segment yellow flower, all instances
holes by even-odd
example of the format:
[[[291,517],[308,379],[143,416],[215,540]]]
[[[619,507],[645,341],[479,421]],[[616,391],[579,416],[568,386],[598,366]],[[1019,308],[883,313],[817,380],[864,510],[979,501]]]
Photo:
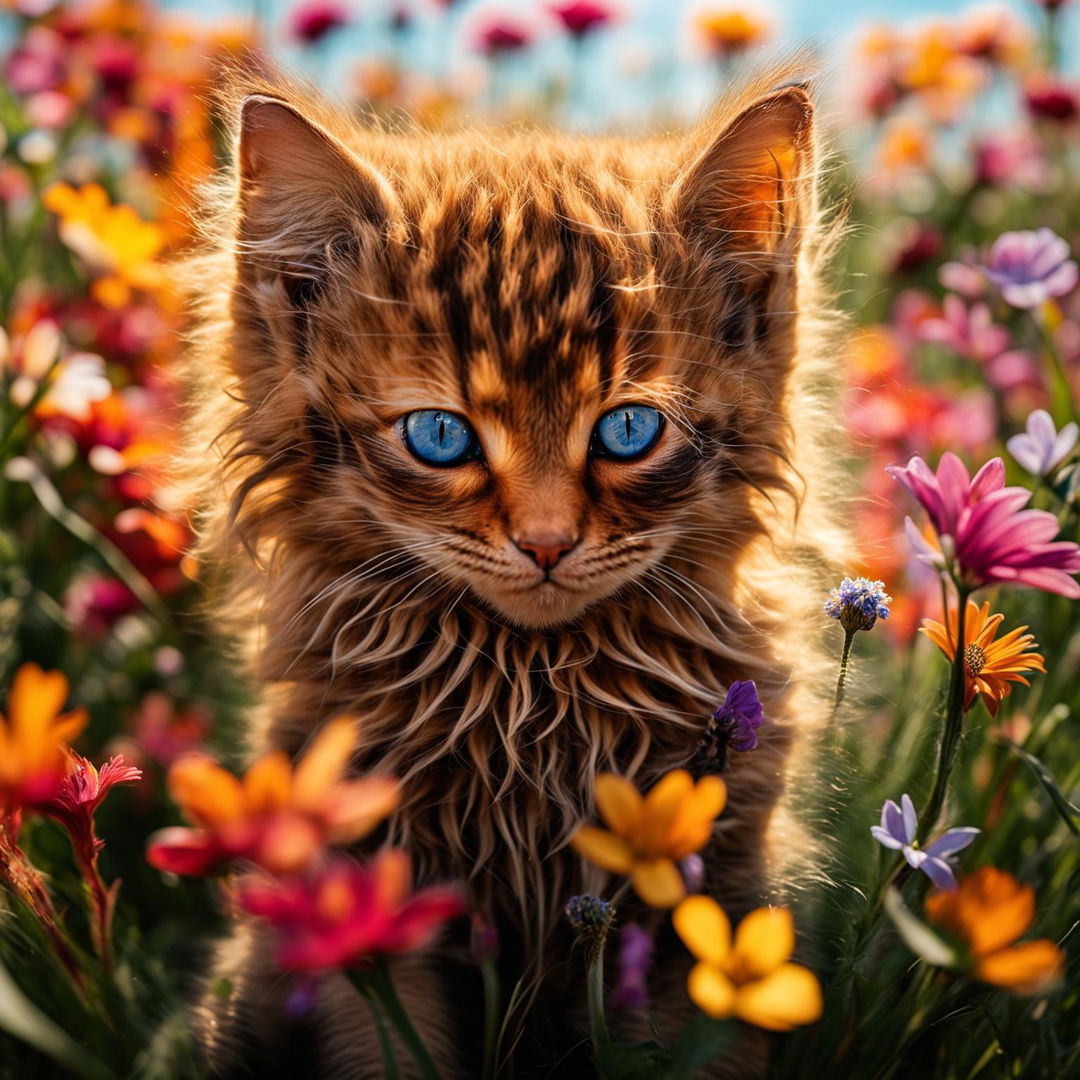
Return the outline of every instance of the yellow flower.
[[[326,844],[352,843],[370,832],[397,807],[400,796],[397,780],[382,775],[357,779],[342,779],[356,742],[356,725],[346,716],[327,722],[294,768],[284,750],[268,752],[253,763],[241,781],[202,753],[179,758],[168,774],[170,793],[196,828],[167,828],[152,836],[147,857],[156,868],[180,874],[204,875],[235,859],[251,860],[274,873],[296,872],[307,866]]]
[[[992,867],[983,867],[961,881],[958,890],[933,894],[926,901],[925,909],[929,919],[966,942],[971,955],[971,973],[981,981],[1022,994],[1033,994],[1049,990],[1060,980],[1065,962],[1061,950],[1049,940],[1041,939],[1016,945],[1015,941],[1029,929],[1035,914],[1034,891],[1005,872]]]
[[[970,708],[977,694],[981,694],[991,716],[996,716],[1000,702],[1010,693],[1012,681],[1030,685],[1023,673],[1034,670],[1045,673],[1044,659],[1040,654],[1024,651],[1035,642],[1033,635],[1023,633],[1028,628],[1024,625],[995,641],[995,635],[1005,616],[999,614],[989,615],[989,601],[980,606],[969,600],[966,607],[964,660],[965,666],[965,710]],[[947,614],[948,628],[936,621],[925,619],[920,630],[937,645],[950,660],[954,659],[957,628],[957,613],[951,609]]]
[[[9,692],[7,718],[0,714],[0,807],[39,803],[50,797],[67,772],[67,743],[84,729],[88,720],[85,708],[60,713],[69,690],[66,677],[59,671],[45,672],[35,663],[26,663],[18,669]]]
[[[165,244],[165,233],[156,223],[143,221],[132,207],[125,204],[111,205],[108,194],[100,184],[88,183],[77,190],[69,185],[59,182],[48,188],[43,197],[43,206],[60,217],[59,234],[64,243],[82,259],[98,276],[92,287],[93,296],[104,306],[115,309],[129,302],[132,288],[153,291],[165,283],[162,267],[154,260]]]
[[[714,1019],[733,1017],[772,1031],[786,1031],[819,1020],[823,1009],[822,993],[816,976],[803,966],[788,962],[796,942],[791,912],[782,908],[762,908],[752,911],[739,924],[733,942],[730,921],[721,907],[710,897],[696,896],[683,900],[672,916],[677,933],[698,961],[688,977],[688,994],[697,1006]]]
[[[659,909],[672,907],[685,897],[685,888],[676,862],[704,847],[711,836],[713,822],[726,805],[726,788],[719,776],[706,776],[695,784],[689,773],[680,769],[666,774],[644,798],[626,779],[606,772],[597,777],[595,795],[597,807],[609,830],[583,825],[570,840],[574,850],[605,870],[630,876],[637,894],[648,904]]]

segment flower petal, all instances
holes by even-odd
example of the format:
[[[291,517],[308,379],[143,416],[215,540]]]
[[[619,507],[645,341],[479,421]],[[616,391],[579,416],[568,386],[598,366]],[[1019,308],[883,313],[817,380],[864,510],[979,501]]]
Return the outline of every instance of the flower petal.
[[[962,850],[969,846],[980,833],[980,829],[973,827],[951,828],[934,840],[924,849],[928,855],[939,857],[953,854]]]
[[[725,783],[719,776],[707,775],[698,781],[693,791],[684,799],[671,824],[664,842],[665,851],[673,858],[677,860],[701,849],[710,839],[714,822],[726,805],[727,791]]]
[[[1051,989],[1061,978],[1064,967],[1064,958],[1060,949],[1049,940],[1040,939],[995,952],[981,958],[974,967],[975,976],[985,982],[1008,989],[1019,994],[1036,994]]]
[[[633,785],[624,778],[611,773],[602,773],[597,776],[595,787],[595,800],[598,811],[606,824],[619,835],[629,837],[634,835],[639,827],[644,802],[641,795]]]
[[[570,843],[574,851],[603,869],[620,874],[629,874],[634,866],[633,853],[626,841],[612,832],[592,826],[582,826],[573,836]]]
[[[956,890],[956,881],[952,869],[944,859],[924,853],[924,859],[920,868],[934,884],[938,889],[947,890]]]
[[[719,904],[711,897],[696,895],[683,900],[674,911],[672,917],[675,930],[691,953],[700,960],[706,961],[714,965],[722,965],[729,956],[731,948],[731,927],[729,919]]]
[[[693,779],[686,770],[673,770],[663,776],[649,792],[645,799],[636,845],[639,851],[655,858],[671,854],[665,845],[669,831],[685,800],[690,797],[694,789]]]
[[[239,780],[206,755],[191,754],[180,758],[173,764],[168,775],[168,786],[170,794],[191,821],[198,825],[212,826],[242,817],[245,810],[244,791]]]
[[[735,977],[741,982],[743,974],[753,977],[761,977],[775,970],[790,958],[795,944],[794,924],[790,909],[763,907],[750,912],[739,924],[735,932],[734,945],[729,967],[737,967],[740,974]]]
[[[714,1019],[721,1019],[729,1017],[733,1014],[736,996],[736,987],[718,967],[705,962],[699,962],[691,971],[688,978],[687,988],[690,998],[701,1010]]]
[[[685,897],[685,885],[676,865],[671,859],[662,858],[651,861],[639,861],[635,863],[632,874],[633,885],[640,898],[653,907],[663,909],[674,907]]]
[[[347,716],[341,716],[328,721],[320,730],[303,754],[295,768],[293,780],[293,799],[296,806],[303,808],[319,805],[328,786],[340,779],[346,768],[356,744],[357,732],[355,720]]]
[[[250,812],[257,813],[280,809],[288,802],[292,784],[292,774],[290,760],[286,752],[282,750],[276,750],[263,755],[254,762],[248,770],[243,781],[244,794]]]
[[[735,1000],[735,1013],[740,1019],[759,1027],[775,1031],[788,1031],[798,1026],[813,1023],[822,1016],[823,1000],[819,982],[813,973],[801,965],[786,963],[764,978],[739,987]]]
[[[149,838],[146,856],[148,862],[157,869],[180,875],[203,876],[211,872],[220,860],[221,853],[204,831],[180,827],[172,827],[157,831]]]

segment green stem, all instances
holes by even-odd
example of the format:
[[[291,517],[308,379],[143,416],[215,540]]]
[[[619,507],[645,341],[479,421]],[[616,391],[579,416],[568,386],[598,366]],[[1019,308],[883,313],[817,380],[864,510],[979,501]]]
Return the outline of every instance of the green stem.
[[[400,1072],[393,1048],[388,1021],[375,993],[368,985],[364,984],[360,986],[361,994],[369,1004],[375,1023],[383,1066],[383,1070],[386,1080],[400,1080]]]
[[[956,640],[947,698],[945,722],[940,745],[934,785],[927,805],[920,817],[917,842],[923,844],[936,823],[943,807],[963,728],[965,693],[965,640],[966,606],[971,588],[957,584],[958,606]],[[943,617],[948,627],[947,609]]]
[[[497,1065],[498,1027],[498,1019],[500,1000],[500,991],[498,974],[494,960],[484,960],[480,966],[483,984],[484,1003],[483,1080],[494,1080]]]
[[[1067,423],[1072,417],[1072,393],[1062,360],[1051,331],[1045,319],[1033,310],[1031,314],[1045,349],[1046,355],[1049,361],[1049,379],[1051,386],[1051,411],[1056,425],[1061,426]]]
[[[596,950],[588,969],[588,1002],[591,1031],[595,1057],[598,1062],[605,1058],[610,1039],[606,1021],[604,1003],[604,973],[603,948],[602,944]]]
[[[389,969],[384,958],[380,958],[377,962],[374,970],[368,974],[369,984],[387,1018],[412,1056],[418,1068],[422,1080],[439,1080],[439,1073],[426,1047],[411,1021],[394,988]]]
[[[851,630],[845,630],[845,637],[836,689],[832,718],[835,721],[837,715],[844,696],[845,683],[854,639],[857,631]]]

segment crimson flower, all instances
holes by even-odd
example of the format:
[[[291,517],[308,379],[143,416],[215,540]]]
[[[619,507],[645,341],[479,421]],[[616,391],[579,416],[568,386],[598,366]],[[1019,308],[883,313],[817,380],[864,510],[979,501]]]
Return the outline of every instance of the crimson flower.
[[[349,21],[349,14],[345,8],[332,0],[310,0],[298,7],[292,14],[291,27],[294,37],[304,45],[315,45],[322,41],[327,35],[347,25]]]
[[[480,29],[476,36],[477,46],[489,59],[521,51],[531,44],[531,34],[524,26],[506,19],[496,19]]]
[[[609,6],[596,0],[568,0],[551,6],[552,13],[558,18],[569,35],[576,40],[581,40],[594,31],[612,22],[615,16],[614,10]]]
[[[1024,508],[1031,494],[1025,487],[1004,487],[1005,470],[1001,457],[990,460],[972,478],[958,456],[946,451],[935,474],[919,456],[912,457],[907,466],[888,466],[886,472],[905,485],[924,507],[939,541],[937,546],[926,539],[908,518],[906,522],[909,538],[919,558],[946,571],[970,589],[996,582],[1030,586],[1073,598],[1080,598],[1080,586],[1071,575],[1080,572],[1080,546],[1072,542],[1055,540],[1060,530],[1056,516],[1046,511]]]
[[[365,865],[345,857],[335,857],[307,876],[279,879],[252,875],[238,883],[234,897],[241,909],[269,923],[279,934],[277,961],[282,970],[311,972],[361,966],[378,956],[411,952],[428,944],[446,921],[464,912],[460,891],[451,886],[433,886],[413,892],[410,859],[402,850],[390,849],[381,852]]]

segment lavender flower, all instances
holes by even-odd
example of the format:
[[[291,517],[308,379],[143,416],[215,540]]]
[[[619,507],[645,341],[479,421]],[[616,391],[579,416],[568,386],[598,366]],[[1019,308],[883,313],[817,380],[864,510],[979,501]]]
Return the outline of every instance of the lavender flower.
[[[650,934],[637,924],[626,924],[619,935],[618,977],[609,999],[610,1006],[614,1009],[644,1009],[648,1007],[647,977],[652,958],[653,940]]]
[[[831,589],[824,606],[824,613],[837,620],[849,635],[861,630],[867,631],[872,629],[878,619],[887,619],[892,598],[885,591],[883,581],[861,578],[844,578],[839,587]]]
[[[938,888],[951,891],[956,888],[956,881],[948,858],[967,847],[981,831],[977,828],[967,827],[949,829],[922,849],[915,840],[918,822],[913,802],[908,795],[903,794],[900,807],[892,800],[885,800],[881,815],[881,825],[871,827],[871,834],[882,845],[893,850],[900,850],[911,867],[923,871]]]
[[[704,883],[705,875],[705,865],[702,856],[697,853],[691,853],[679,861],[678,868],[683,880],[686,891],[689,894],[700,892]]]
[[[763,709],[754,680],[731,682],[724,703],[713,713],[713,722],[727,733],[727,743],[730,748],[740,752],[754,751],[758,744],[756,729],[763,724]]]
[[[1026,432],[1010,437],[1005,444],[1016,461],[1032,475],[1040,477],[1045,476],[1070,455],[1077,442],[1080,431],[1076,422],[1071,422],[1063,426],[1059,433],[1056,429],[1053,420],[1047,411],[1039,409],[1029,414],[1026,423]]]
[[[1007,232],[998,237],[991,249],[989,263],[982,268],[989,279],[998,286],[1005,301],[1016,308],[1029,309],[1038,307],[1048,299],[1063,296],[1071,291],[1080,279],[1080,267],[1069,258],[1070,250],[1066,241],[1047,227],[1038,230]]]

